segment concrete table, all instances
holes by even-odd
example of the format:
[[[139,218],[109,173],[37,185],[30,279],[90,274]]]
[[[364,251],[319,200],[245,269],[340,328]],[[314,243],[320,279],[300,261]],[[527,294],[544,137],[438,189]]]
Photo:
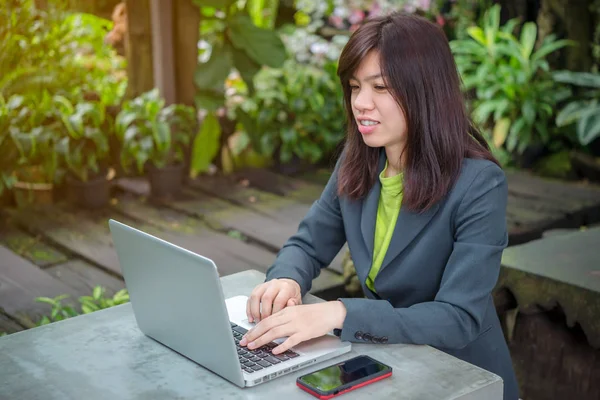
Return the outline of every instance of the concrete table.
[[[242,389],[142,334],[136,324],[130,303],[108,309],[58,322],[0,338],[0,399],[38,400],[85,400],[220,399],[262,399],[309,400],[313,397],[294,386],[298,376],[360,354],[367,354],[393,367],[393,377],[339,397],[349,400],[372,397],[378,399],[428,399],[493,400],[502,398],[503,382],[498,376],[448,355],[431,347],[411,345],[354,344],[351,352],[337,358],[304,369],[252,388]],[[249,295],[253,287],[263,281],[265,275],[257,271],[246,271],[221,278],[225,298],[237,295]],[[315,302],[321,300],[307,294],[304,302]]]

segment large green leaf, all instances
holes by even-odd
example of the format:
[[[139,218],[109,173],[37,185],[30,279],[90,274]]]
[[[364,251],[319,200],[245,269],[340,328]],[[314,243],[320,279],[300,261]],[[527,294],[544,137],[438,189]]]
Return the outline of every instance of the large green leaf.
[[[484,46],[487,44],[486,39],[484,32],[480,27],[473,26],[466,29],[469,36],[479,43]]]
[[[455,40],[450,42],[451,51],[455,54],[464,54],[477,57],[484,57],[488,54],[483,46],[471,40]],[[466,57],[465,62],[471,59],[467,58]]]
[[[510,20],[506,22],[506,23],[501,29],[502,33],[507,34],[512,34],[512,33],[517,25],[519,24],[519,22],[518,18],[514,18]]]
[[[494,100],[482,101],[476,108],[473,113],[473,117],[476,123],[481,124],[485,124],[489,118],[492,113],[499,107],[505,107],[505,99],[496,99]]]
[[[598,104],[595,108],[591,108],[586,111],[582,116],[577,126],[577,135],[579,140],[582,145],[587,145],[600,136],[600,107]]]
[[[521,53],[522,57],[526,60],[530,58],[532,52],[534,47],[537,34],[537,28],[535,23],[531,22],[524,23],[521,33],[520,41],[521,43]]]
[[[600,73],[577,72],[565,70],[561,71],[557,71],[553,73],[554,79],[558,82],[571,84],[584,87],[599,88],[600,90]]]
[[[574,41],[564,40],[560,40],[556,41],[544,41],[544,44],[535,52],[531,58],[533,61],[541,59],[545,57],[549,54],[559,49],[569,45],[573,45]]]
[[[556,126],[561,127],[574,123],[580,119],[585,110],[584,105],[585,107],[586,103],[582,101],[574,101],[567,104],[558,114],[556,118]]]
[[[227,44],[220,46],[214,46],[210,58],[206,63],[200,64],[197,66],[194,77],[194,82],[199,89],[215,89],[220,90],[223,88],[225,80],[231,71],[233,64],[231,52],[231,47]]]
[[[230,18],[229,23],[228,35],[231,41],[238,50],[244,51],[257,63],[266,65],[273,68],[280,68],[283,64],[287,57],[286,51],[283,43],[276,32],[260,28],[254,25],[249,16],[242,14],[236,14]]]
[[[251,96],[254,92],[254,77],[258,72],[260,70],[261,66],[248,56],[247,53],[241,50],[233,49],[233,62],[235,67],[239,72],[244,81],[248,87]]]
[[[207,171],[210,164],[213,159],[217,154],[219,150],[221,128],[218,119],[213,113],[209,113],[204,120],[200,131],[194,141],[191,163],[191,173],[194,178],[199,173]]]
[[[502,147],[506,140],[511,123],[510,118],[504,117],[497,122],[494,127],[493,132],[493,144],[498,148]]]
[[[127,129],[132,122],[135,121],[138,116],[138,114],[134,112],[123,110],[117,116],[115,124],[115,131],[118,138],[122,141],[124,140],[124,136]]]
[[[155,142],[155,146],[158,152],[165,152],[169,150],[171,146],[171,134],[168,123],[161,121],[153,121],[152,126],[152,134]]]

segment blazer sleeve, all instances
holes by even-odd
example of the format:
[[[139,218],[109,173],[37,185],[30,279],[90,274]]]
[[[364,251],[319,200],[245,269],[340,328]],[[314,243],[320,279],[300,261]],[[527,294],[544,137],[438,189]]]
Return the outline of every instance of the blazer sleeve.
[[[284,245],[279,252],[273,265],[267,270],[266,281],[278,278],[289,278],[299,282],[303,297],[311,288],[313,279],[319,276],[321,268],[327,267],[332,261],[346,241],[344,228],[337,191],[337,177],[343,154],[339,158],[330,178],[319,199],[315,201],[300,223],[297,231]]]
[[[387,338],[388,343],[424,344],[442,348],[455,349],[464,347],[477,338],[484,328],[483,322],[492,291],[496,284],[500,268],[502,251],[507,246],[508,240],[506,225],[507,185],[503,170],[494,164],[481,170],[471,183],[457,209],[454,221],[455,240],[453,250],[446,264],[439,289],[433,301],[421,303],[405,308],[394,308],[387,300],[355,299],[340,299],[345,305],[347,313],[341,334],[341,340],[357,341],[354,335],[357,331]]]

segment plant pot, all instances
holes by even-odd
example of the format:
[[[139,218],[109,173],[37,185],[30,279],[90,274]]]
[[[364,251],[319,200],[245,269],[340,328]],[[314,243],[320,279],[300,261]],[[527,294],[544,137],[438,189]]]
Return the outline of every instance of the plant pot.
[[[151,196],[157,198],[171,198],[176,196],[181,192],[184,176],[184,165],[182,162],[181,164],[169,165],[163,168],[159,169],[153,166],[149,167],[148,172],[151,188]]]
[[[17,207],[22,207],[53,204],[54,200],[54,184],[47,181],[55,176],[49,178],[43,167],[39,165],[32,165],[19,168],[14,173],[16,181],[13,186],[14,199]]]
[[[35,183],[16,181],[13,187],[14,198],[17,207],[22,208],[29,206],[46,205],[53,203],[53,184],[47,183]]]
[[[109,203],[110,197],[110,182],[105,175],[84,182],[69,176],[67,179],[67,184],[68,200],[72,203],[80,207],[88,209],[96,209],[104,207]]]

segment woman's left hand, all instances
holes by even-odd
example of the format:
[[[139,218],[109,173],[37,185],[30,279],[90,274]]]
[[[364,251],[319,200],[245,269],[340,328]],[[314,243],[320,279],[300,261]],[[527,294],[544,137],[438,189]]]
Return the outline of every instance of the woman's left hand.
[[[297,345],[310,339],[322,336],[336,328],[341,329],[346,315],[346,308],[342,302],[337,300],[322,303],[302,305],[287,307],[261,321],[248,331],[240,342],[241,347],[247,345],[250,350],[255,349],[282,337],[288,337],[284,342],[271,351],[275,354],[280,354]]]

